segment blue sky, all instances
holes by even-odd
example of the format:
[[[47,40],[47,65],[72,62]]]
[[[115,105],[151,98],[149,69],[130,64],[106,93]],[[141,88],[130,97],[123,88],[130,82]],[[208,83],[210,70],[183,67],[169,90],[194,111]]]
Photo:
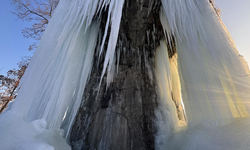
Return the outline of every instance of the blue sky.
[[[22,35],[21,30],[30,25],[30,23],[24,22],[20,20],[15,20],[18,18],[17,17],[9,11],[14,11],[14,6],[10,4],[10,0],[1,0],[0,3],[0,74],[2,74],[6,75],[6,72],[11,69],[16,68],[17,68],[17,63],[22,60],[22,57],[25,56],[31,55],[33,53],[28,51],[28,46],[33,43],[34,40],[25,38]]]
[[[230,33],[235,43],[238,50],[244,57],[247,61],[250,66],[250,7],[250,0],[215,0],[216,5],[221,9],[221,17],[223,21]]]
[[[20,20],[15,20],[18,18],[9,11],[14,11],[14,6],[10,4],[10,0],[1,0],[0,3],[0,73],[5,75],[8,70],[13,68],[17,68],[17,64],[23,56],[27,56],[33,54],[28,51],[28,46],[33,43],[34,40],[25,38],[21,35],[21,30],[30,25],[30,23],[24,22]],[[250,4],[250,0],[215,0],[216,4],[222,11],[221,16],[223,21],[227,27],[233,38],[239,51],[245,58],[250,63],[250,8],[249,10]]]

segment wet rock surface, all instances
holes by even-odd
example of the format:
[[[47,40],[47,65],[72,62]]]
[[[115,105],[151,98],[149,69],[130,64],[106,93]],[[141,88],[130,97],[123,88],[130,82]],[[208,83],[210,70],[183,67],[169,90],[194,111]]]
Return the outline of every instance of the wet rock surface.
[[[73,126],[70,138],[72,149],[77,150],[99,149],[106,150],[124,150],[131,149],[135,150],[150,149],[154,149],[154,136],[156,132],[156,127],[154,123],[155,116],[154,112],[157,107],[156,83],[155,82],[154,67],[155,51],[159,44],[159,42],[163,37],[163,33],[159,18],[160,0],[126,0],[123,9],[123,15],[120,28],[119,38],[117,44],[117,58],[118,69],[113,81],[110,86],[106,90],[106,76],[102,81],[99,92],[98,90],[102,68],[102,64],[98,64],[98,55],[95,57],[93,70],[88,84],[84,92],[83,101]],[[99,62],[104,62],[102,57]],[[103,29],[104,24],[100,25]]]

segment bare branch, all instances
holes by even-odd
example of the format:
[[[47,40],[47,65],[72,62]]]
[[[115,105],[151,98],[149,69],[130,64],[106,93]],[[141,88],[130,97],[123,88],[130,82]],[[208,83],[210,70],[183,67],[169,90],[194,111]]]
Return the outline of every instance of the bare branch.
[[[16,6],[15,11],[12,13],[14,14],[20,19],[24,21],[31,21],[35,23],[31,26],[33,27],[28,27],[22,30],[23,36],[27,38],[33,38],[37,40],[40,40],[40,38],[46,27],[59,1],[60,0],[41,0],[43,1],[37,0],[12,0],[12,4]]]
[[[11,12],[14,14],[20,19],[23,21],[32,21],[32,24],[33,23],[31,27],[26,27],[26,28],[22,30],[23,36],[27,38],[33,38],[39,41],[41,37],[43,32],[44,32],[47,25],[59,1],[60,0],[12,0],[12,4],[16,6],[14,12]],[[20,69],[14,69],[10,70],[7,72],[7,76],[1,75],[0,76],[0,114],[7,106],[10,101],[16,97],[19,89],[19,82],[23,75],[30,61],[30,57],[24,57],[21,62],[18,63],[18,68]],[[29,50],[35,50],[37,46],[37,43],[33,43],[33,44],[29,46]],[[3,69],[2,67],[0,70]]]

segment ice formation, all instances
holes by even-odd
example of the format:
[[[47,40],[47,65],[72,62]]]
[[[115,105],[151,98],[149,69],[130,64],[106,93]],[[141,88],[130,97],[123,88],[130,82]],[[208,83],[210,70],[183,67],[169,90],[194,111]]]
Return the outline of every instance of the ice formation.
[[[99,29],[101,18],[101,12],[108,8],[108,18],[106,22],[106,28],[102,42],[102,46],[106,39],[108,26],[111,24],[111,29],[108,46],[106,53],[103,75],[108,67],[108,76],[113,76],[109,74],[110,68],[114,64],[113,57],[116,46],[116,42],[118,35],[123,4],[125,0],[61,0],[46,30],[26,72],[22,79],[20,84],[22,88],[19,92],[18,96],[10,109],[0,116],[0,145],[5,144],[4,149],[25,149],[28,147],[35,150],[40,149],[48,150],[49,149],[70,149],[70,146],[59,146],[67,144],[63,140],[63,136],[66,140],[70,134],[70,130],[75,116],[82,101],[82,97],[85,86],[89,78],[92,68],[94,54],[98,40]],[[26,143],[24,148],[20,146],[14,147],[10,141],[13,137],[18,142]],[[16,125],[9,127],[9,132],[4,132],[5,128],[14,122]],[[47,137],[53,137],[57,142],[48,142]],[[13,136],[10,136],[11,132],[17,131]],[[29,142],[30,138],[34,141]],[[100,52],[102,54],[103,47]],[[21,124],[20,128],[17,124]],[[19,133],[17,130],[22,130]]]
[[[176,42],[176,48],[178,56],[178,70],[180,78],[182,96],[185,107],[188,123],[188,125],[185,130],[181,131],[179,125],[175,123],[177,118],[165,117],[165,121],[175,125],[174,130],[166,131],[157,136],[156,140],[157,144],[156,149],[181,149],[188,150],[211,149],[248,149],[249,145],[247,141],[250,140],[248,136],[249,132],[246,128],[249,124],[249,119],[238,119],[236,118],[249,117],[250,84],[249,71],[247,64],[237,50],[234,43],[221,20],[214,11],[214,9],[207,0],[162,0],[163,7],[160,13],[160,17],[165,33],[169,43],[173,37]],[[160,126],[159,129],[164,131],[165,126]],[[168,113],[173,113],[171,110],[167,109]],[[240,122],[235,124],[236,119]],[[164,143],[164,138],[167,139]]]
[[[185,121],[184,118],[178,116],[184,116],[184,112],[183,111],[179,113],[178,112],[177,106],[181,105],[181,96],[180,89],[181,88],[177,89],[179,82],[178,84],[179,79],[175,79],[179,77],[175,75],[176,71],[176,58],[174,57],[170,59],[169,58],[167,45],[165,41],[161,41],[159,46],[156,51],[156,66],[155,71],[158,88],[158,92],[157,94],[159,98],[158,100],[160,104],[159,103],[159,107],[160,108],[155,111],[156,117],[156,124],[158,128],[157,134],[156,137],[156,143],[159,143],[159,145],[166,142],[170,137],[174,133],[178,132],[179,129],[177,127],[185,125]],[[156,145],[156,149],[159,149],[158,145]]]
[[[179,70],[181,78],[181,84],[182,94],[188,119],[189,125],[195,125],[204,121],[215,121],[216,124],[221,125],[227,124],[235,117],[245,117],[250,116],[248,112],[249,108],[246,104],[248,103],[250,96],[247,91],[250,90],[249,70],[245,61],[238,52],[231,38],[223,24],[207,0],[162,0],[164,14],[161,14],[161,18],[163,26],[167,32],[168,39],[172,34],[175,38],[179,63]]]
[[[166,40],[161,42],[160,46],[157,50],[155,71],[157,79],[159,100],[160,106],[155,112],[158,131],[156,138],[156,149],[186,149],[191,150],[204,148],[213,149],[228,149],[247,148],[249,139],[248,134],[249,119],[241,119],[234,123],[236,118],[249,116],[250,81],[248,68],[245,61],[238,53],[232,40],[220,19],[214,11],[208,0],[162,0],[162,8],[160,14],[160,19],[165,32]],[[31,149],[38,150],[71,149],[66,143],[74,118],[81,103],[84,89],[91,72],[95,48],[99,50],[101,56],[106,49],[103,71],[101,77],[107,72],[107,85],[111,82],[115,72],[115,60],[119,60],[119,50],[116,59],[115,52],[124,1],[125,0],[61,0],[47,28],[26,72],[21,81],[21,89],[14,104],[0,116],[0,144],[2,149]],[[169,59],[167,51],[167,43],[171,44],[172,36],[176,42],[177,55]],[[102,36],[99,30],[102,10],[107,12],[106,26]],[[181,100],[183,98],[188,125],[184,131],[182,128],[186,121]],[[104,44],[108,39],[107,49]],[[230,138],[233,134],[238,137]]]

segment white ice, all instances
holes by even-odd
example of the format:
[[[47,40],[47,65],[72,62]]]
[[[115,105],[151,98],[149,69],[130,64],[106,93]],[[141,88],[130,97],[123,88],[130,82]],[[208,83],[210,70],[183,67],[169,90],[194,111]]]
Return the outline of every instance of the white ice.
[[[160,17],[166,36],[170,42],[172,35],[175,39],[178,57],[178,72],[180,81],[182,97],[185,107],[188,123],[186,129],[180,126],[176,108],[180,103],[180,94],[177,86],[172,86],[179,80],[170,76],[177,75],[175,67],[171,69],[176,63],[169,62],[165,42],[161,42],[161,46],[158,51],[160,55],[156,56],[157,65],[156,72],[159,91],[159,100],[161,104],[156,112],[156,121],[159,131],[156,138],[156,143],[159,149],[185,149],[189,150],[198,149],[234,149],[249,149],[249,119],[238,118],[249,116],[250,83],[248,66],[237,50],[225,27],[207,0],[162,0],[163,7]],[[61,0],[46,30],[26,72],[21,81],[21,89],[13,105],[0,116],[0,144],[2,149],[30,149],[43,150],[70,149],[64,138],[68,138],[70,134],[70,129],[82,100],[84,89],[91,72],[95,48],[100,46],[100,55],[104,50],[103,44],[106,40],[109,24],[111,31],[109,35],[102,78],[107,70],[108,84],[112,81],[116,62],[115,52],[124,0]],[[100,12],[108,8],[108,16],[107,25],[101,45],[97,47],[100,19]],[[173,96],[176,101],[171,99],[171,92],[175,91]]]
[[[0,129],[0,146],[6,150],[17,149],[39,149],[54,150],[71,149],[63,138],[68,139],[73,122],[82,101],[83,93],[91,72],[95,50],[99,47],[97,41],[99,33],[99,27],[101,20],[101,12],[109,8],[107,25],[111,25],[111,29],[103,74],[105,73],[107,66],[114,66],[113,60],[120,23],[122,9],[124,0],[61,0],[43,35],[39,45],[20,83],[21,88],[15,101],[0,117],[1,124]],[[16,140],[13,142],[9,141]]]
[[[212,124],[205,122],[193,127],[188,128],[183,128],[182,130],[175,134],[171,136],[171,138],[166,141],[163,146],[161,146],[160,150],[249,150],[250,146],[250,118],[248,117],[246,118],[239,118],[235,119],[229,124],[223,126],[217,127]]]
[[[245,61],[238,52],[231,38],[221,20],[214,11],[210,4],[207,0],[161,0],[164,5],[165,18],[161,16],[162,22],[167,32],[171,32],[174,36],[176,40],[177,51],[182,93],[188,119],[189,125],[195,125],[204,121],[214,121],[219,125],[223,125],[231,122],[232,119],[236,117],[245,117],[249,116],[249,105],[250,93],[249,95],[250,85],[249,70]]]
[[[69,150],[71,149],[64,138],[63,137],[63,130],[59,130],[49,129],[48,130],[46,121],[44,119],[36,120],[30,123],[23,120],[23,118],[14,114],[10,112],[8,112],[3,115],[0,116],[0,142],[1,144],[0,149],[3,150]]]
[[[184,103],[188,125],[183,131],[175,132],[179,128],[177,124],[172,133],[167,132],[169,138],[163,143],[158,143],[158,149],[181,149],[188,150],[211,149],[249,149],[249,137],[250,133],[248,128],[250,119],[245,117],[249,117],[250,103],[250,80],[248,67],[243,57],[238,52],[235,45],[222,21],[215,12],[208,0],[162,0],[163,8],[160,14],[160,18],[168,41],[173,37],[175,38],[178,57],[178,71],[180,79],[182,98]],[[175,122],[172,118],[166,117],[166,122]],[[156,140],[161,138],[159,135]]]

